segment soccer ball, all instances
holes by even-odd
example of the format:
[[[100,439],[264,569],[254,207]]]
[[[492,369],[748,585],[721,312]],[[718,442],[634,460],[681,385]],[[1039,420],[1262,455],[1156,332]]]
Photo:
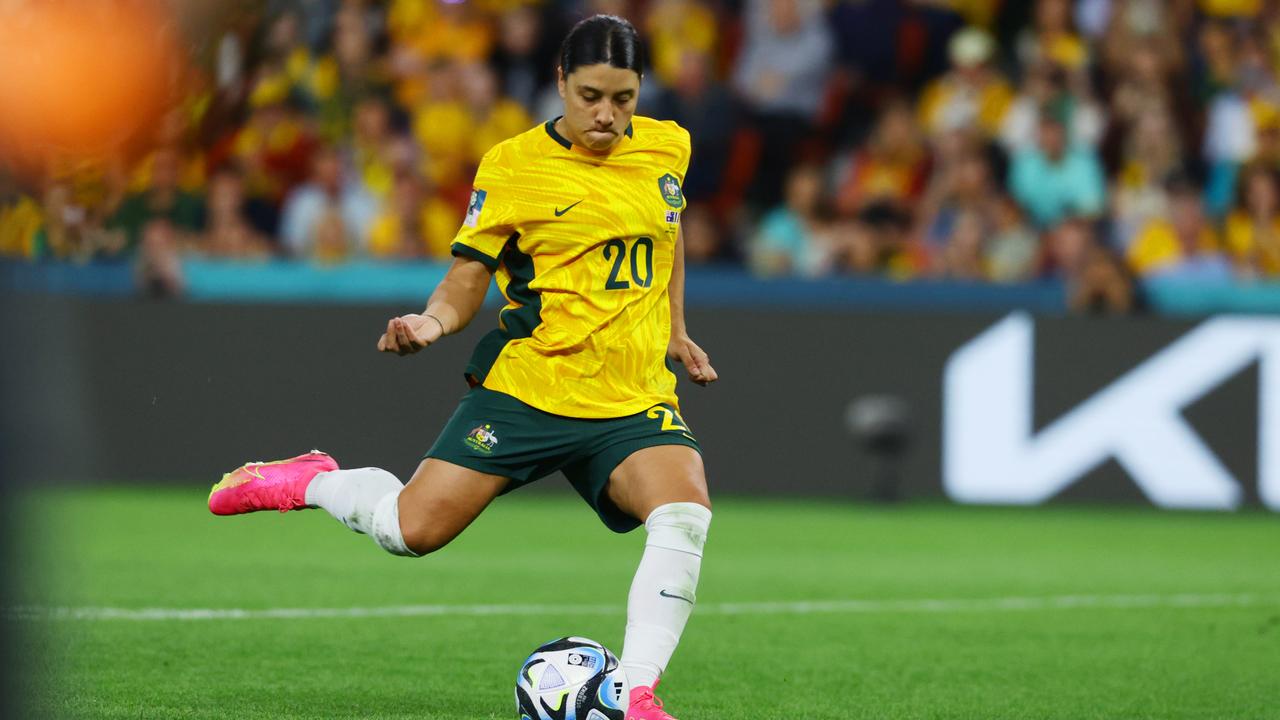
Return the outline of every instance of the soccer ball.
[[[567,637],[549,642],[537,648],[523,663],[516,678],[515,697],[518,716],[522,720],[624,720],[629,698],[628,683],[616,657],[600,643],[580,637]]]

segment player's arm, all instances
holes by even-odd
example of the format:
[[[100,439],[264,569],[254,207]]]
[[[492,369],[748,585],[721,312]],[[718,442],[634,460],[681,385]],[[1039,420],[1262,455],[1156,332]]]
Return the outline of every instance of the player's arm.
[[[671,313],[671,336],[668,349],[668,357],[680,361],[685,367],[691,380],[704,386],[718,379],[718,375],[709,362],[709,356],[688,335],[684,312],[684,244],[682,230],[678,230],[671,278],[668,287],[669,301]]]
[[[377,346],[379,351],[396,353],[402,355],[414,353],[428,346],[442,337],[465,328],[481,308],[489,287],[492,272],[483,262],[467,257],[457,256],[445,277],[434,290],[423,313],[405,315],[391,319]]]

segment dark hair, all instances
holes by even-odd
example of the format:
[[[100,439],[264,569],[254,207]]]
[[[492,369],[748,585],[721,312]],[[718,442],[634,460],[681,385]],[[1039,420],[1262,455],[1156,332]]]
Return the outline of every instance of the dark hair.
[[[1179,169],[1169,174],[1164,183],[1165,189],[1168,194],[1172,196],[1196,195],[1198,196],[1201,190],[1200,184],[1194,175],[1184,170]]]
[[[565,78],[582,65],[607,64],[616,68],[632,70],[641,76],[644,62],[644,50],[637,30],[627,19],[611,15],[594,15],[577,23],[565,37],[560,50],[560,66]]]

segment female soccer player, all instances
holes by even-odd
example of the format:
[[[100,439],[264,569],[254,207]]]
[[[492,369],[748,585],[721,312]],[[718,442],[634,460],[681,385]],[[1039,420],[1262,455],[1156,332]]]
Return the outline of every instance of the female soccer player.
[[[479,342],[465,371],[471,388],[406,487],[382,468],[340,470],[332,457],[318,451],[275,463],[249,463],[224,476],[209,495],[209,507],[216,515],[319,507],[395,555],[420,556],[443,548],[497,496],[560,470],[609,528],[622,533],[644,524],[648,540],[630,591],[622,663],[633,686],[627,720],[672,720],[653,693],[691,613],[711,511],[699,445],[678,411],[670,359],[680,360],[692,381],[705,385],[718,379],[707,355],[688,337],[683,314],[682,183],[690,157],[689,134],[674,123],[633,116],[641,81],[642,49],[634,26],[615,16],[594,16],[575,25],[562,44],[558,80],[565,115],[494,146],[479,166],[468,213],[452,247],[455,261],[421,313],[392,318],[377,344],[378,351],[412,354],[467,326],[480,308],[493,275],[507,300],[495,329]]]

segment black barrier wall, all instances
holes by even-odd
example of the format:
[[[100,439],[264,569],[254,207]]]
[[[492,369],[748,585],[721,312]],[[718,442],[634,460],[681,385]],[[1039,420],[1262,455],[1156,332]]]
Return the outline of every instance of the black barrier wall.
[[[196,305],[26,297],[4,300],[3,446],[8,478],[37,483],[69,481],[158,481],[205,486],[242,461],[274,459],[316,447],[332,452],[345,466],[379,465],[406,479],[466,389],[461,373],[473,344],[495,321],[489,309],[470,328],[415,356],[403,358],[376,353],[374,345],[389,316],[410,308],[381,307]],[[1000,321],[1002,316],[885,315],[724,310],[691,310],[690,333],[709,352],[722,380],[708,389],[680,381],[683,415],[703,444],[713,492],[849,498],[894,494],[883,485],[898,477],[901,497],[941,497],[944,369],[955,351]],[[1148,319],[1039,318],[1035,322],[1035,429],[1044,427],[1191,329],[1196,323]],[[1246,502],[1257,503],[1258,372],[1248,369],[1223,381],[1181,414],[1243,488]],[[845,422],[850,401],[869,395],[896,397],[908,409],[906,451],[900,465],[871,457],[854,439]],[[1145,496],[1118,463],[1107,460],[1064,489],[1054,499],[1141,502]],[[563,486],[558,477],[542,484]]]

